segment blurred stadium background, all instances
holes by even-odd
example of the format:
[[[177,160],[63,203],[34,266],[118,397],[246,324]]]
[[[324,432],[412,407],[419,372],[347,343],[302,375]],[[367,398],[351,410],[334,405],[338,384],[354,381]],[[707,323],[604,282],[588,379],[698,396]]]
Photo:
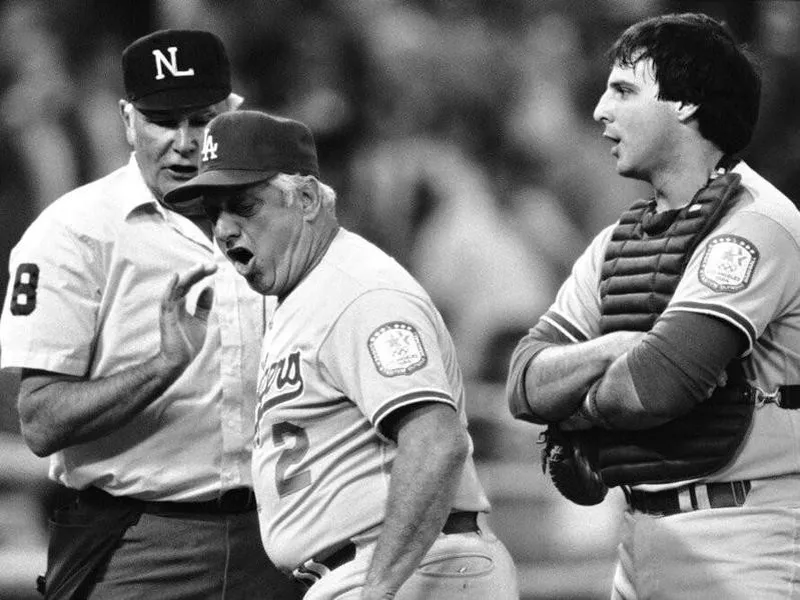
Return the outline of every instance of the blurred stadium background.
[[[479,467],[494,505],[492,523],[517,560],[523,600],[608,598],[622,497],[615,491],[598,507],[580,508],[560,498],[540,472],[537,428],[512,421],[502,394],[509,354],[516,342],[547,307],[570,265],[590,239],[645,190],[615,175],[612,159],[591,113],[609,72],[603,53],[624,27],[646,16],[698,9],[723,20],[756,53],[763,70],[763,101],[755,138],[743,157],[792,197],[800,198],[800,2],[701,2],[658,0],[397,0],[114,0],[0,0],[0,291],[6,291],[8,252],[35,215],[57,196],[121,165],[129,156],[116,106],[122,91],[119,61],[122,49],[136,37],[166,26],[211,29],[223,39],[232,58],[236,91],[245,96],[247,105],[308,122],[317,136],[323,179],[339,190],[341,221],[399,258],[429,290],[451,326],[468,383],[471,420]],[[54,487],[46,481],[46,461],[35,458],[19,441],[13,375],[3,371],[0,386],[0,599],[33,600],[33,583],[46,561],[46,510],[55,500]]]

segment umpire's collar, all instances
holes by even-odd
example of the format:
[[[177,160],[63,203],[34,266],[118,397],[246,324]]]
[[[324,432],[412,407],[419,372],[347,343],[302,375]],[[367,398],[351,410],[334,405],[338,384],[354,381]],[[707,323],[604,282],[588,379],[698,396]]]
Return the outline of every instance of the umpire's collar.
[[[131,152],[129,160],[127,164],[123,169],[124,174],[122,187],[117,200],[126,219],[130,217],[134,212],[145,207],[158,204],[156,199],[146,184],[137,163],[135,153]]]
[[[128,163],[126,167],[126,182],[125,189],[122,194],[120,200],[123,206],[125,217],[129,217],[139,210],[154,210],[160,214],[163,218],[167,219],[167,210],[156,198],[151,190],[146,184],[136,159],[135,152],[132,152]]]
[[[213,242],[202,232],[201,228],[185,217],[165,207],[156,198],[145,182],[136,159],[135,153],[131,153],[129,163],[125,166],[124,189],[119,198],[124,217],[126,221],[139,214],[158,214],[164,222],[168,224],[180,234],[206,248],[213,248]]]

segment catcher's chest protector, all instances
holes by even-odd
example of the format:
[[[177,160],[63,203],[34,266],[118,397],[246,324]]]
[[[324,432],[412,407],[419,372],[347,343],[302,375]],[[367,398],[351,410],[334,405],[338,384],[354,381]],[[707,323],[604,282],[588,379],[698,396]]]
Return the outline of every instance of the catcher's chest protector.
[[[600,287],[602,315],[600,325],[603,334],[618,330],[648,331],[670,301],[691,255],[698,245],[718,223],[737,196],[740,186],[740,175],[727,173],[713,179],[698,193],[689,205],[678,211],[656,214],[654,202],[639,202],[623,215],[609,242],[602,271]],[[740,363],[737,359],[728,367],[729,383],[686,415],[656,428],[640,431],[619,431],[591,430],[599,446],[598,464],[604,483],[609,486],[643,483],[662,483],[707,475],[726,465],[739,447],[752,419],[753,401],[745,391]]]

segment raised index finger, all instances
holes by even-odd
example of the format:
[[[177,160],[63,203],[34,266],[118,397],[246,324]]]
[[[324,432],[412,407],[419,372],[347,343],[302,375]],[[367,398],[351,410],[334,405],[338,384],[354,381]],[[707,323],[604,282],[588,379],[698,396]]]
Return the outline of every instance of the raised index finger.
[[[185,297],[191,287],[200,281],[212,274],[217,270],[217,265],[208,263],[206,264],[200,264],[196,265],[184,273],[179,275],[172,294],[173,300],[177,300],[181,298]]]

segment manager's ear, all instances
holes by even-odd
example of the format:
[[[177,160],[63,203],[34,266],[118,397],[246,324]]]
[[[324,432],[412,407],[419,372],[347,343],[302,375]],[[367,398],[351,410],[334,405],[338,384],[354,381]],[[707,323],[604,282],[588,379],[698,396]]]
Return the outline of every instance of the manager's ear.
[[[298,187],[297,191],[303,212],[304,219],[307,221],[314,221],[319,214],[322,208],[322,198],[318,184],[313,178],[309,177]]]

